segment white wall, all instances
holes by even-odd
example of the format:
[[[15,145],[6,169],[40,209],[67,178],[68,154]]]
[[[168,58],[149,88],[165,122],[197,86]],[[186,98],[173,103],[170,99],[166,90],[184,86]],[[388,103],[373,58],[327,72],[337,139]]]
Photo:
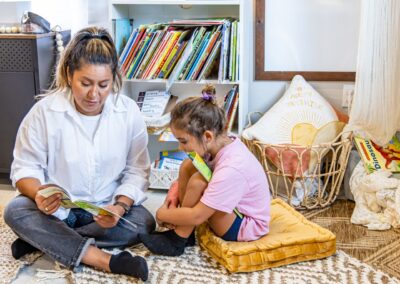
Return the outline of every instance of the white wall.
[[[72,34],[76,33],[80,29],[88,25],[88,0],[67,0],[69,1],[61,0],[31,0],[31,11],[43,17],[50,22],[51,28],[58,24],[63,30],[70,29]]]
[[[32,0],[30,1],[24,1],[4,2],[0,1],[0,23],[20,23],[21,18],[24,11],[31,11],[43,17],[49,22],[51,27],[58,25],[65,30],[70,29],[73,34],[80,29],[88,25],[88,1],[96,1],[94,0],[67,0],[69,1],[61,0]]]
[[[250,91],[249,112],[256,111],[265,111],[271,107],[280,97],[285,92],[287,81],[259,81],[251,80],[250,85]],[[317,91],[319,92],[332,104],[343,111],[347,112],[347,108],[341,108],[342,100],[343,85],[355,84],[352,82],[310,82]],[[254,51],[255,49],[254,43],[255,11],[255,0],[246,2],[246,3],[253,13],[251,26],[246,27],[246,30],[252,35],[251,42],[252,47],[250,51],[251,64],[250,73],[251,71],[250,78],[254,78],[254,59],[256,55]],[[282,19],[285,17],[282,14]]]
[[[24,11],[29,10],[30,10],[31,5],[29,1],[23,2],[1,2],[0,0],[0,23],[20,23],[21,18]]]
[[[31,0],[29,5],[32,5],[32,11],[44,17],[50,22],[51,26],[58,24],[64,29],[71,29],[73,33],[80,29],[89,25],[100,25],[106,27],[110,26],[109,20],[108,1],[104,0]],[[245,9],[247,19],[245,23],[245,32],[250,34],[251,47],[247,57],[250,63],[250,80],[249,84],[250,98],[248,106],[249,111],[265,111],[273,105],[283,93],[286,87],[287,82],[277,81],[254,81],[254,56],[254,42],[255,10],[254,12],[255,0],[244,1],[246,6]],[[343,85],[350,83],[338,82],[311,82],[314,87],[332,103],[337,107],[341,107]],[[29,2],[7,3],[0,2],[0,23],[9,17],[14,18],[18,23],[20,18],[20,10],[26,7]]]

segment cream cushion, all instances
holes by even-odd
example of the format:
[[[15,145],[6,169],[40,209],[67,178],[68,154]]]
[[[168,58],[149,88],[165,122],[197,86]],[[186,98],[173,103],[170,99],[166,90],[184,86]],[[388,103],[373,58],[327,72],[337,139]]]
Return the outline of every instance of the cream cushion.
[[[201,225],[197,230],[197,236],[200,246],[204,249],[230,272],[247,272],[260,270],[289,264],[298,262],[318,259],[330,256],[336,252],[336,236],[331,232],[308,220],[285,202],[279,199],[274,199],[271,203],[271,211],[270,232],[265,236],[256,241],[246,242],[231,242],[225,241],[214,234],[206,224]]]
[[[305,80],[302,76],[296,75],[293,79],[288,89],[279,101],[270,109],[253,125],[243,131],[243,137],[248,140],[258,140],[263,143],[272,144],[287,144],[293,143],[292,138],[292,131],[294,127],[300,123],[307,124],[317,130],[330,122],[339,120],[336,113],[330,104],[309,84]],[[311,135],[316,133],[304,132],[304,135]]]

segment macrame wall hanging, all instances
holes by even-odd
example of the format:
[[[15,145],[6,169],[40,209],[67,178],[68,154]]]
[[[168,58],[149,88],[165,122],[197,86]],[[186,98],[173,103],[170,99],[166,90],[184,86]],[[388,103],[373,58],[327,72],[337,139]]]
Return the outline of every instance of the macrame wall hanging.
[[[355,133],[366,138],[371,139],[378,144],[382,145],[387,143],[400,128],[400,0],[363,0],[362,4],[357,70],[354,97],[350,114],[350,121],[347,129],[355,131]]]

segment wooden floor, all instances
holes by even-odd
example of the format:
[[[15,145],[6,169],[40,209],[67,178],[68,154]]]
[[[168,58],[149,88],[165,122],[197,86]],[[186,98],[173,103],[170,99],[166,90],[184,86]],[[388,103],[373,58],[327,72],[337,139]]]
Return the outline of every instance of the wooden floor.
[[[333,205],[327,208],[310,211],[299,211],[309,219],[318,224],[330,230],[336,234],[337,238],[337,249],[342,250],[354,257],[395,277],[400,279],[400,229],[392,229],[385,231],[373,231],[369,230],[365,227],[351,224],[350,219],[355,203],[347,200],[337,200]]]

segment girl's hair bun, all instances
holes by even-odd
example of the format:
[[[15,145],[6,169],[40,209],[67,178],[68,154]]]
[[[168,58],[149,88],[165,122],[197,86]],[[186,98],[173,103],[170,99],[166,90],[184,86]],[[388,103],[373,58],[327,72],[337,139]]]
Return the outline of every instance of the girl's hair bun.
[[[202,99],[208,101],[213,102],[215,101],[215,97],[216,91],[214,86],[210,84],[207,84],[202,90]]]

